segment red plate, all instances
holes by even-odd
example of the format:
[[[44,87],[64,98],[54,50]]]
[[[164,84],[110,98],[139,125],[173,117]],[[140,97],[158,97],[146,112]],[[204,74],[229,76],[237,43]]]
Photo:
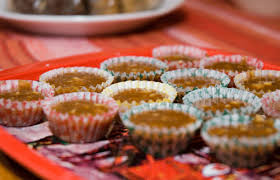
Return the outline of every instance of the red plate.
[[[13,79],[23,79],[38,80],[39,75],[51,69],[62,67],[77,66],[84,66],[99,67],[99,64],[106,59],[111,57],[118,56],[136,55],[137,56],[152,56],[152,46],[147,48],[125,50],[121,50],[113,52],[108,52],[89,54],[59,59],[35,63],[6,70],[0,72],[0,80]],[[37,153],[33,150],[27,147],[27,145],[21,142],[14,137],[8,133],[2,128],[0,128],[0,149],[11,157],[19,163],[39,176],[45,179],[50,179],[57,180],[58,176],[60,179],[75,180],[82,179],[66,169],[59,166],[47,159]],[[280,70],[280,67],[268,64],[263,60],[265,64],[264,69]],[[219,50],[208,50],[209,55],[222,54],[232,54],[232,53],[217,51]]]

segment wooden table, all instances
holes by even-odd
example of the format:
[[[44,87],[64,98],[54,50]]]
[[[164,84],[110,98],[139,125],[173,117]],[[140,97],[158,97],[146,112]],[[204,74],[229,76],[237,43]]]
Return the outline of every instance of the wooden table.
[[[280,47],[280,26],[279,22],[280,18],[268,18],[251,15],[241,11],[225,1],[221,0],[188,0],[182,8],[168,16],[160,19],[153,24],[133,32],[120,34],[97,37],[59,37],[41,36],[17,31],[4,24],[0,24],[0,68],[5,69],[40,61],[86,53],[115,50],[121,48],[131,48],[169,44],[184,44],[210,48],[220,49],[237,53],[254,56],[265,59],[272,64],[280,65],[279,57]],[[27,172],[1,154],[0,157],[0,179],[36,179],[36,177]]]

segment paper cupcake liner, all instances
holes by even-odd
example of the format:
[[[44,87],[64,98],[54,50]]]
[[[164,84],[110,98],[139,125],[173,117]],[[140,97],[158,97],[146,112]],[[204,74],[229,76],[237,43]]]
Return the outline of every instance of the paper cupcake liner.
[[[100,65],[101,69],[102,69],[109,72],[115,77],[115,81],[113,82],[120,82],[130,80],[143,80],[158,81],[160,80],[160,76],[168,69],[168,66],[164,63],[157,59],[148,57],[136,56],[122,56],[124,57],[119,57],[111,58],[105,61]],[[135,73],[123,73],[110,71],[108,68],[109,66],[121,63],[129,63],[131,64],[136,62],[155,66],[159,68],[159,70],[147,72],[139,73],[141,72]]]
[[[0,99],[0,124],[7,126],[17,127],[21,127],[30,126],[36,124],[42,120],[44,115],[42,110],[41,105],[42,100],[30,101],[15,101],[7,99],[1,98]],[[28,80],[21,80],[30,83],[33,90],[33,91],[40,92],[45,98],[54,96],[54,91],[52,87],[48,84],[41,82],[34,81]],[[11,92],[17,89],[18,87],[19,80],[7,80],[2,82],[0,85],[0,93]]]
[[[251,76],[252,75],[259,77],[271,77],[280,78],[280,71],[270,70],[256,70],[254,71],[249,71],[238,74],[234,79],[234,82],[237,88],[240,89],[248,91],[253,93],[260,97],[262,97],[265,93],[264,91],[260,91],[252,90],[248,88],[246,88],[243,84],[244,80],[245,80]]]
[[[223,62],[238,63],[242,62],[244,59],[244,58],[248,59],[245,61],[249,64],[248,65],[255,67],[257,69],[263,69],[264,64],[263,63],[262,61],[256,58],[247,56],[235,55],[228,56],[224,55],[215,55],[217,56],[208,57],[201,60],[200,63],[199,67],[201,68],[205,68],[205,67],[218,62]],[[232,71],[226,72],[227,71],[222,71],[222,72],[227,74],[231,77],[233,77],[240,73],[241,72],[236,71]]]
[[[279,129],[280,131],[280,119],[275,120],[274,128],[278,129],[278,133],[267,137],[246,137],[234,138],[213,136],[208,133],[208,130],[213,127],[219,127],[231,125],[245,124],[249,123],[252,119],[252,117],[235,114],[231,115],[228,115],[217,117],[206,122],[203,126],[201,131],[201,135],[204,140],[210,147],[215,153],[217,158],[224,163],[235,167],[244,168],[249,168],[257,166],[265,162],[269,156],[268,155],[272,153],[279,144],[280,136]]]
[[[248,106],[239,108],[237,109],[235,108],[231,110],[224,110],[223,112],[219,111],[214,112],[210,111],[204,112],[204,118],[205,120],[218,116],[235,113],[248,114],[252,114],[258,112],[261,107],[261,100],[255,95],[249,92],[232,88],[226,88],[222,87],[220,88],[214,87],[210,87],[208,88],[204,88],[193,91],[184,96],[183,99],[184,104],[187,104],[192,105],[196,102],[205,99],[222,98],[229,99],[240,100],[246,103],[248,103]]]
[[[227,87],[227,86],[230,82],[230,81],[229,77],[225,74],[217,71],[212,70],[202,69],[190,68],[192,69],[180,69],[172,71],[169,71],[165,73],[161,76],[161,80],[162,82],[170,85],[175,88],[176,88],[178,94],[178,98],[181,99],[182,99],[183,96],[189,92],[193,91],[194,90],[199,88],[197,87],[190,87],[182,88],[184,87],[179,87],[175,84],[169,81],[176,79],[190,77],[195,77],[210,78],[214,78],[212,79],[217,80],[221,83],[219,84],[217,84],[216,87]]]
[[[138,106],[134,107],[121,116],[122,121],[127,128],[129,129],[132,141],[137,147],[146,153],[150,154],[156,157],[163,157],[176,154],[186,148],[188,141],[192,138],[195,133],[200,127],[202,122],[201,118],[202,112],[191,106],[184,105],[180,104],[162,103],[154,103],[152,104],[145,104]],[[183,126],[179,128],[174,127],[170,128],[159,128],[146,126],[142,125],[137,125],[130,121],[130,117],[135,114],[138,114],[150,110],[170,110],[181,111],[185,113],[195,117],[197,119],[194,123]]]
[[[110,86],[103,90],[102,94],[112,97],[116,94],[125,90],[130,89],[138,89],[151,90],[155,90],[168,96],[164,99],[159,99],[155,102],[150,101],[146,102],[144,100],[140,102],[130,102],[124,101],[126,102],[121,102],[117,100],[117,102],[120,106],[120,112],[122,113],[128,110],[133,106],[136,106],[145,103],[149,103],[172,102],[174,101],[177,95],[176,89],[172,87],[169,85],[157,82],[149,81],[125,81],[127,82],[122,82],[114,84]]]
[[[206,57],[207,55],[207,51],[203,50],[202,49],[190,46],[179,45],[176,45],[172,46],[161,46],[154,49],[153,50],[153,57],[160,59],[162,59],[162,58],[174,55],[179,55],[201,59]],[[198,61],[190,62],[185,62],[182,60],[175,61],[171,61],[163,60],[167,65],[168,63],[169,70],[173,70],[187,68],[194,68],[199,67],[199,60]]]
[[[105,96],[101,94],[88,92],[77,92],[75,93],[63,94],[49,99],[44,101],[43,108],[49,122],[49,127],[53,134],[63,140],[67,142],[76,143],[86,143],[93,142],[99,140],[104,137],[112,123],[118,111],[118,106],[116,102],[112,98]],[[84,100],[89,101],[100,104],[104,104],[108,106],[109,110],[108,112],[94,116],[92,115],[80,115],[78,116],[74,115],[70,115],[67,113],[61,113],[51,108],[58,104],[64,102],[73,101],[75,100]]]
[[[262,102],[262,108],[265,114],[271,117],[278,118],[280,117],[280,109],[279,110],[277,106],[279,106],[280,107],[280,90],[275,91],[270,93],[267,93],[263,96],[261,100]]]
[[[114,79],[114,78],[111,74],[107,72],[96,68],[86,67],[71,67],[67,68],[60,68],[48,71],[41,75],[39,78],[40,81],[48,83],[47,82],[48,80],[54,78],[59,75],[61,75],[67,73],[88,73],[93,74],[104,77],[107,80],[101,84],[99,84],[96,86],[92,86],[90,89],[85,87],[83,87],[78,91],[85,92],[89,91],[92,92],[96,92],[100,93],[104,89],[110,85],[111,85]],[[71,93],[72,91],[70,92],[67,90],[66,89],[64,93]]]

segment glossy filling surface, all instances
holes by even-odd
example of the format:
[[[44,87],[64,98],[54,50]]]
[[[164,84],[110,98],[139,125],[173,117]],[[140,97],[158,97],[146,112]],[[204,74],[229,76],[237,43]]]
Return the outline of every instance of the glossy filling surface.
[[[84,115],[91,115],[93,116],[103,114],[109,111],[109,109],[107,105],[101,104],[97,104],[93,102],[89,101],[81,100],[77,100],[73,101],[63,102],[58,104],[53,107],[52,108],[56,111],[64,114],[66,113],[70,115],[77,115],[75,116]]]
[[[9,100],[18,101],[33,101],[37,100],[44,99],[44,96],[39,92],[34,91],[32,88],[32,87],[31,83],[23,80],[20,80],[18,83],[18,88],[14,91],[10,92],[6,92],[0,93],[0,98],[9,99]]]
[[[247,60],[243,60],[239,63],[225,62],[217,62],[212,64],[205,67],[207,69],[221,70],[225,70],[226,72],[231,71],[243,72],[245,71],[257,69],[253,66],[249,65],[246,61]]]
[[[150,90],[142,89],[138,88],[140,89],[127,89],[119,92],[112,97],[117,101],[123,102],[127,101],[127,102],[131,103],[134,101],[139,103],[139,102],[143,101],[148,102],[152,101],[155,102],[158,100],[162,100],[166,98],[168,96],[166,95],[161,93],[155,90]]]
[[[250,90],[254,90],[258,92],[262,91],[265,93],[274,91],[278,89],[280,89],[280,79],[276,77],[272,76],[262,76],[264,77],[251,75],[246,79],[242,82],[242,83],[247,90],[247,88]]]
[[[46,82],[56,87],[55,88],[56,94],[60,94],[73,92],[84,91],[94,91],[94,90],[96,86],[106,82],[106,78],[103,77],[99,75],[88,73],[83,73],[76,72],[72,73],[67,73],[59,75],[48,80]]]
[[[264,137],[272,135],[276,133],[277,133],[277,129],[274,127],[274,123],[273,119],[267,119],[259,115],[258,115],[254,117],[254,118],[250,123],[246,124],[241,124],[233,126],[227,126],[215,127],[208,129],[208,133],[213,136],[225,136],[230,138],[235,137]]]
[[[205,99],[198,101],[194,103],[194,106],[201,110],[206,111],[210,111],[214,112],[218,111],[222,112],[227,109],[227,110],[238,109],[242,107],[245,107],[249,105],[249,104],[240,100],[229,99],[225,98],[214,98],[212,99]]]
[[[123,62],[124,63],[120,63],[112,65],[107,67],[109,71],[124,73],[140,73],[149,72],[153,71],[160,70],[160,68],[152,64],[144,63],[135,62],[131,63]]]
[[[172,55],[170,56],[160,57],[161,60],[173,61],[177,61],[190,62],[199,60],[199,58],[191,57],[192,56],[178,55]]]
[[[180,111],[170,110],[152,110],[150,111],[146,111],[138,114],[132,115],[130,119],[134,124],[152,127],[162,128],[164,127],[169,128],[173,127],[178,128],[195,122],[196,118],[185,113]]]
[[[218,85],[222,84],[221,83],[220,81],[213,78],[201,77],[181,77],[176,79],[170,80],[170,83],[174,84],[178,87],[186,88],[188,87],[193,88],[198,87],[196,88],[208,87]]]

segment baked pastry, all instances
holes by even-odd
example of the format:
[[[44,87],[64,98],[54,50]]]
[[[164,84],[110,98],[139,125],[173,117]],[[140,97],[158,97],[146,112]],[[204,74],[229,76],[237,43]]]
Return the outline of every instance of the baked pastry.
[[[253,94],[249,92],[232,88],[228,88],[220,87],[222,88],[214,87],[205,88],[196,90],[189,93],[183,97],[184,104],[192,105],[197,108],[204,112],[204,119],[207,120],[220,115],[236,113],[245,114],[253,114],[258,112],[261,107],[261,101],[258,97]]]
[[[0,124],[7,126],[21,127],[33,125],[41,121],[43,117],[43,113],[42,109],[40,105],[44,98],[51,97],[54,95],[54,91],[52,87],[45,83],[35,81],[27,80],[7,80],[2,82],[0,85]]]
[[[250,168],[255,167],[264,163],[268,159],[269,155],[273,153],[277,146],[280,139],[280,135],[279,132],[280,128],[279,124],[279,120],[265,118],[259,115],[251,117],[242,115],[235,114],[233,115],[228,115],[215,118],[205,123],[201,131],[201,135],[204,140],[216,154],[217,159],[231,166],[242,168]]]
[[[266,93],[274,91],[280,89],[280,81],[279,79],[280,75],[280,71],[266,70],[259,70],[255,71],[250,71],[239,74],[235,77],[234,81],[237,87],[237,88],[246,90],[251,92],[255,94],[260,97],[261,97]]]
[[[167,64],[168,64],[169,68],[169,70],[173,70],[185,68],[194,68],[199,67],[199,61],[207,56],[207,51],[205,51],[201,49],[189,46],[177,45],[173,46],[161,46],[154,49],[153,50],[153,57],[154,57],[161,60]]]
[[[120,112],[124,112],[129,109],[133,106],[139,105],[144,103],[167,102],[173,102],[175,99],[177,94],[175,89],[169,85],[157,82],[147,81],[125,81],[127,82],[122,82],[114,84],[103,90],[102,94],[104,94],[111,97],[115,99],[120,106]]]
[[[100,92],[106,87],[110,85],[113,81],[113,76],[107,72],[96,68],[84,67],[73,67],[69,68],[61,68],[52,70],[45,73],[41,75],[39,79],[44,82],[48,83],[54,87],[56,95],[67,93],[76,92]]]
[[[222,87],[227,87],[230,81],[229,77],[225,74],[217,71],[202,69],[198,69],[192,68],[190,69],[180,69],[172,71],[169,71],[165,73],[161,76],[161,80],[162,82],[170,85],[175,88],[176,88],[178,94],[177,101],[178,102],[182,102],[182,97],[186,94],[193,90],[201,88],[206,88],[211,86]]]
[[[201,112],[193,107],[180,104],[162,103],[156,103],[152,104],[143,104],[143,105],[134,107],[124,114],[121,115],[121,119],[125,126],[129,129],[132,141],[137,147],[146,153],[150,154],[156,157],[163,157],[177,154],[179,152],[185,149],[187,146],[188,141],[192,138],[196,130],[200,128],[202,122],[201,118],[202,112]]]
[[[105,70],[111,73],[115,78],[115,82],[117,82],[129,80],[144,80],[159,81],[161,76],[168,68],[166,64],[154,58],[145,57],[137,56],[124,56],[122,57],[117,57],[109,59],[101,63],[101,69]]]
[[[105,136],[109,129],[113,125],[113,121],[118,111],[118,106],[116,102],[111,98],[97,93],[85,92],[78,92],[76,93],[72,93],[64,94],[51,98],[44,102],[43,109],[49,122],[49,127],[53,134],[59,138],[67,142],[76,143],[87,143],[96,141],[101,139]]]

